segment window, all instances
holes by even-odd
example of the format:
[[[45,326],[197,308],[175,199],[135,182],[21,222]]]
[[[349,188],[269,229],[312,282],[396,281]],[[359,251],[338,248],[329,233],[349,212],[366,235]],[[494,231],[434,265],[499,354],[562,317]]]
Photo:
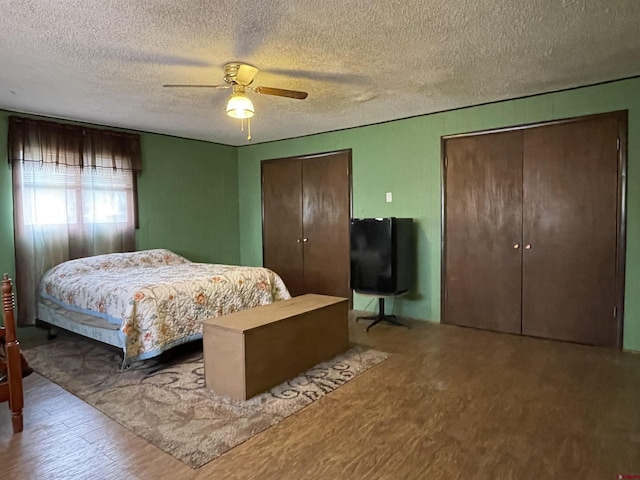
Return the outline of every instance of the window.
[[[133,221],[134,198],[133,179],[132,174],[107,174],[87,169],[84,173],[72,168],[65,172],[58,172],[24,167],[20,169],[23,218],[24,225],[58,225],[107,224],[125,224]]]
[[[13,169],[14,227],[16,252],[16,290],[20,292],[18,299],[18,323],[25,326],[35,322],[37,294],[41,276],[50,268],[63,261],[86,256],[135,250],[136,202],[136,178],[141,166],[140,137],[129,133],[95,129],[12,116],[9,119],[9,133],[8,138],[9,162]]]

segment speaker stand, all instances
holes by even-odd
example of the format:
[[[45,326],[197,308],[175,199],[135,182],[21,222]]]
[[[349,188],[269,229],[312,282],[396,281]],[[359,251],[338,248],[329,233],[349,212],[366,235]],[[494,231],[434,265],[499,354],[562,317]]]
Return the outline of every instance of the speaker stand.
[[[384,307],[384,297],[379,297],[379,306],[377,315],[360,317],[356,317],[356,322],[361,319],[364,320],[373,320],[373,323],[367,326],[366,330],[367,332],[375,325],[383,321],[395,325],[404,327],[410,329],[408,325],[402,323],[398,320],[396,315],[386,315]]]

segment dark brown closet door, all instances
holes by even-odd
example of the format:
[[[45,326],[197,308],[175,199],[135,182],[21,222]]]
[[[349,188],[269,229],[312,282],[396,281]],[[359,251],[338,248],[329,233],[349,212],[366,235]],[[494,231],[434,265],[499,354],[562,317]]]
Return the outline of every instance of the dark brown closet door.
[[[302,227],[302,195],[301,182],[302,168],[300,159],[262,161],[263,228],[263,265],[281,276],[292,296],[304,294]]]
[[[446,166],[444,174],[445,196],[444,319],[445,323],[520,334],[521,325],[522,149],[522,132],[516,131],[447,139],[445,143]]]
[[[617,345],[617,331],[614,310],[616,303],[617,179],[617,145],[618,126],[616,118],[606,117],[527,129],[524,134],[524,156],[523,267],[523,334],[611,347]]]
[[[349,236],[350,214],[350,152],[345,151],[304,159],[302,163],[303,177],[303,216],[304,250],[304,274],[305,292],[339,296],[350,298],[351,292],[349,285],[350,269],[350,245]]]

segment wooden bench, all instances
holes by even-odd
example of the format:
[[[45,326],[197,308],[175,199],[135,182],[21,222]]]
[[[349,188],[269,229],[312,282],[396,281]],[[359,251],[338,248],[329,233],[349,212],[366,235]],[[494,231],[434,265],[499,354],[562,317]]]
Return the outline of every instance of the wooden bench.
[[[205,320],[203,324],[203,345],[206,386],[215,392],[236,399],[245,400],[292,378],[319,363],[330,359],[349,349],[348,332],[348,302],[345,298],[308,294],[288,300]]]

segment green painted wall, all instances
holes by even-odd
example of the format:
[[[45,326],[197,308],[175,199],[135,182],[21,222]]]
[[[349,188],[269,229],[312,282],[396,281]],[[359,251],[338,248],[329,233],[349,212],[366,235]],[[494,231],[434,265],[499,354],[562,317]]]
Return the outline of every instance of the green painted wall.
[[[237,148],[228,146],[147,133],[141,133],[143,164],[143,170],[138,179],[138,192],[140,227],[136,233],[137,249],[168,248],[195,261],[235,264],[240,262],[239,243],[237,162]],[[7,163],[7,140],[8,118],[11,112],[0,111],[0,271],[15,275],[11,175]]]
[[[7,162],[7,134],[8,126],[7,113],[0,111],[0,274],[8,273],[13,278],[15,278],[14,246],[13,219],[12,182],[11,171]]]
[[[416,291],[413,296],[397,298],[393,307],[396,313],[416,318],[436,321],[440,320],[441,206],[440,138],[444,135],[509,126],[625,109],[629,112],[627,223],[627,246],[624,341],[624,349],[640,350],[640,218],[640,79],[631,79],[602,85],[482,106],[473,107],[376,125],[288,140],[242,147],[238,149],[238,170],[240,202],[240,248],[242,264],[262,265],[260,160],[352,148],[353,169],[353,211],[355,217],[414,217],[418,223],[418,275]],[[369,297],[355,297],[355,308],[365,308],[370,301]],[[393,203],[385,203],[385,192],[393,192]]]
[[[136,237],[138,249],[168,248],[194,261],[216,263],[236,264],[240,262],[239,246],[238,193],[236,148],[222,145],[151,134],[142,134],[143,170],[138,179],[139,217],[140,227]]]

